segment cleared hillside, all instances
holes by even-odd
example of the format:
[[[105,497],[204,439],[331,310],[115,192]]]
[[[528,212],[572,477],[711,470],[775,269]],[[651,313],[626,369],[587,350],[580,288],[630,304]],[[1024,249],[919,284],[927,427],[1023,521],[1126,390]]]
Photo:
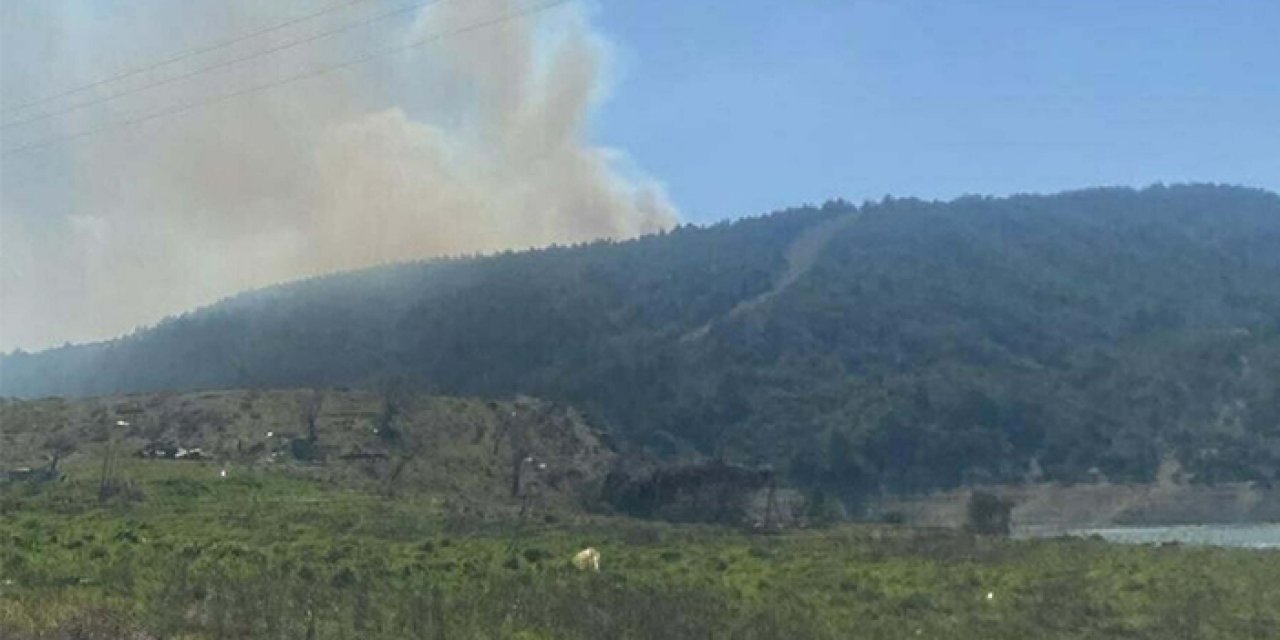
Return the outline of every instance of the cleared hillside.
[[[371,386],[393,375],[435,392],[494,397],[525,393],[573,404],[626,441],[668,456],[693,451],[751,462],[771,462],[797,484],[854,500],[870,491],[919,491],[965,484],[1035,480],[1151,480],[1163,458],[1177,458],[1187,481],[1280,480],[1280,198],[1268,192],[1233,187],[1183,186],[1079,191],[1050,196],[974,197],[943,203],[891,199],[858,207],[840,202],[705,228],[686,227],[640,240],[388,267],[321,278],[245,294],[111,342],[5,356],[0,362],[0,394],[23,396],[242,387]],[[832,230],[799,271],[793,260],[818,227]]]
[[[29,467],[39,473],[56,457],[58,470],[86,479],[101,479],[110,463],[112,480],[126,493],[134,480],[158,473],[156,465],[188,467],[193,478],[212,479],[224,468],[234,475],[270,472],[322,481],[333,487],[358,488],[382,495],[428,495],[447,500],[452,510],[473,520],[501,516],[528,501],[535,506],[564,512],[598,499],[599,488],[615,454],[574,410],[528,397],[499,402],[415,394],[397,387],[372,391],[301,390],[225,391],[0,402],[0,472]]]

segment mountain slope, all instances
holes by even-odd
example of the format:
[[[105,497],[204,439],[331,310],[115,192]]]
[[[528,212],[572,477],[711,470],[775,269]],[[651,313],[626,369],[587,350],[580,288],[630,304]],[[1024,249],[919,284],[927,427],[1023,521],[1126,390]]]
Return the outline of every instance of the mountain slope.
[[[854,499],[870,490],[915,491],[981,481],[1151,479],[1161,459],[1176,458],[1195,480],[1280,480],[1280,198],[1268,192],[1233,187],[1180,186],[1089,190],[1056,195],[961,199],[948,203],[894,200],[857,207],[840,202],[705,228],[686,227],[640,240],[369,269],[248,293],[115,341],[0,358],[0,393],[22,396],[197,388],[364,385],[391,375],[406,377],[433,391],[486,397],[524,393],[574,403],[630,442],[670,456],[690,451],[779,465],[796,482]]]

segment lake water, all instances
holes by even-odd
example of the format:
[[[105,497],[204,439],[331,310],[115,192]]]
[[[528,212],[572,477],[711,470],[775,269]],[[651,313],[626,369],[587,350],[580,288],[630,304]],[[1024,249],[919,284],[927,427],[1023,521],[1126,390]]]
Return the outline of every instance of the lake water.
[[[1019,532],[1019,537],[1045,537],[1057,535],[1089,536],[1096,535],[1113,542],[1139,544],[1153,544],[1176,542],[1184,544],[1265,549],[1280,549],[1280,524],[1248,524],[1244,525],[1211,525],[1139,526],[1045,530],[1030,530]]]

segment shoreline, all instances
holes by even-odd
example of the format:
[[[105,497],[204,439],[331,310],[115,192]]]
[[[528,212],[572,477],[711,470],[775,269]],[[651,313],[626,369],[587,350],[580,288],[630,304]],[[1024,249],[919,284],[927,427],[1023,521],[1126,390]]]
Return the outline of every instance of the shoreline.
[[[1259,487],[1251,483],[1208,485],[1181,484],[1167,481],[1147,484],[1043,484],[983,486],[952,490],[921,496],[893,496],[874,501],[869,508],[869,516],[880,519],[891,517],[913,526],[959,528],[965,525],[968,498],[975,491],[985,491],[1013,501],[1012,524],[1014,530],[1076,530],[1115,527],[1157,527],[1215,525],[1259,525],[1280,523],[1280,489]]]

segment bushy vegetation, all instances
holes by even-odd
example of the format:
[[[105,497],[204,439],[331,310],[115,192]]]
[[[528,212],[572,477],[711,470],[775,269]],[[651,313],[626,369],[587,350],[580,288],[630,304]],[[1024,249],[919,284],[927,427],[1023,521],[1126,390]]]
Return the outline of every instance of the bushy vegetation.
[[[452,516],[440,501],[421,494],[391,499],[313,481],[235,467],[224,480],[213,465],[139,461],[124,470],[137,492],[130,498],[99,502],[91,469],[76,470],[62,483],[8,485],[0,490],[0,631],[4,638],[227,638],[548,638],[757,639],[946,637],[955,639],[1090,638],[1267,638],[1280,628],[1280,558],[1275,553],[1175,547],[1127,547],[1080,539],[1016,541],[948,532],[861,526],[759,537],[719,528],[584,517],[548,524],[546,511],[521,522],[476,522]],[[568,566],[571,554],[589,544],[601,550],[601,573],[580,573]]]
[[[1280,198],[1268,192],[1213,185],[1079,191],[1046,197],[964,198],[946,204],[897,199],[859,206],[841,202],[706,228],[687,227],[634,241],[395,266],[339,275],[249,293],[112,342],[4,357],[0,364],[0,393],[26,395],[180,388],[369,385],[389,374],[406,376],[433,392],[501,397],[521,392],[570,403],[628,444],[680,459],[694,453],[747,464],[771,463],[786,480],[851,507],[870,492],[917,492],[970,484],[1030,481],[1151,481],[1162,459],[1176,459],[1186,477],[1198,482],[1280,481],[1280,218]],[[787,280],[789,286],[761,298],[787,270],[788,251],[803,234],[842,216],[851,218],[814,245],[813,266]]]
[[[1009,535],[1011,531],[1011,513],[1014,505],[1012,501],[985,491],[975,491],[970,495],[966,508],[966,528],[971,532],[984,535]]]

